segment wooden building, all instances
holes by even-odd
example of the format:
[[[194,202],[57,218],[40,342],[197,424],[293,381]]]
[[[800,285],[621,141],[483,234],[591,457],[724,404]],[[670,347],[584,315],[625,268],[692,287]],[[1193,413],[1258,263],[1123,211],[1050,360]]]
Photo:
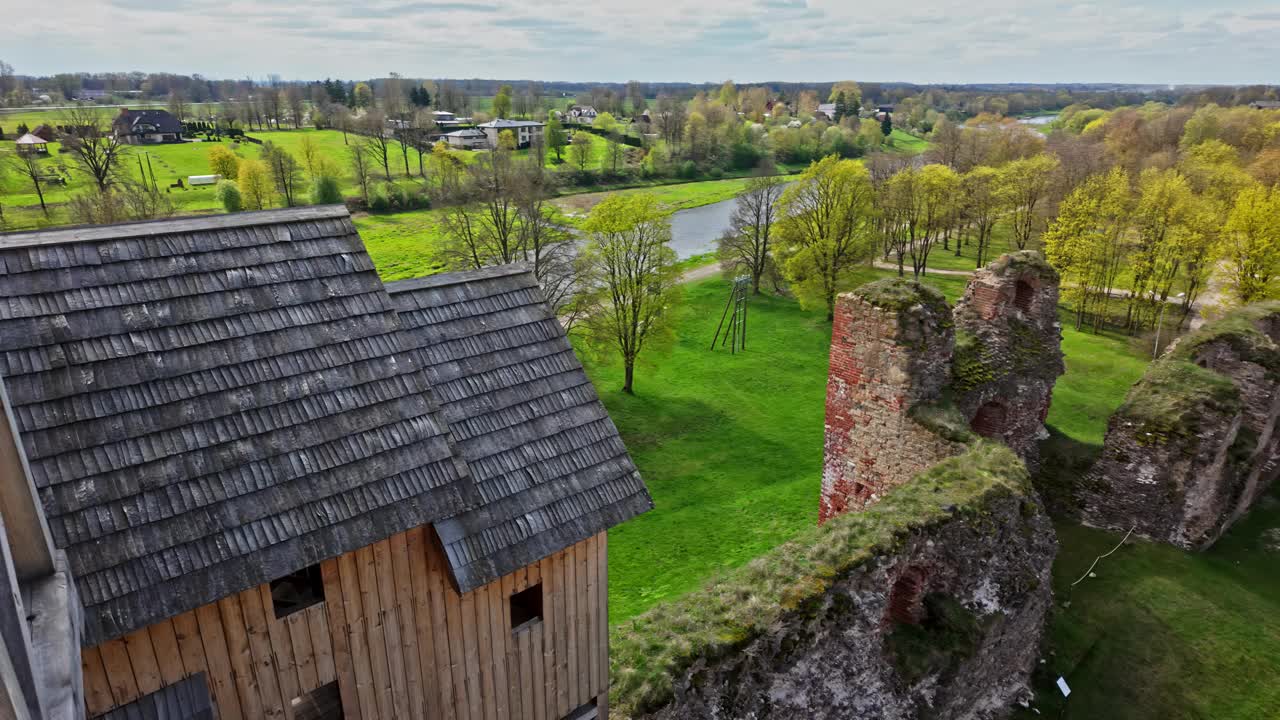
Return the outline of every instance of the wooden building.
[[[0,366],[30,476],[56,547],[65,550],[83,609],[83,702],[89,717],[327,718],[578,719],[604,716],[608,682],[606,529],[653,506],[643,483],[530,272],[518,265],[382,285],[344,207],[320,207],[0,236]]]

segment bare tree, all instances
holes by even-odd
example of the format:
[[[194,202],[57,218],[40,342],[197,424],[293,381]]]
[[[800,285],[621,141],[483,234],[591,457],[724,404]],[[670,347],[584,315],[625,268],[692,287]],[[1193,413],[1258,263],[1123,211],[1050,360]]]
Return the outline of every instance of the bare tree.
[[[349,144],[348,136],[348,132],[351,128],[352,116],[350,109],[346,106],[341,104],[335,104],[330,111],[331,124],[343,132],[344,145]]]
[[[361,195],[367,205],[369,198],[369,182],[374,168],[366,146],[362,142],[348,147],[350,165],[354,178],[361,189]]]
[[[186,96],[182,91],[176,89],[170,91],[168,102],[168,111],[181,123],[186,122],[188,114],[188,106]]]
[[[390,183],[391,177],[389,168],[390,148],[390,139],[386,136],[385,125],[385,117],[380,111],[368,111],[360,121],[360,129],[363,136],[363,144],[376,162],[383,168],[386,181]]]
[[[295,129],[299,129],[302,125],[305,114],[305,106],[303,93],[297,85],[290,85],[284,92],[286,102],[291,121]]]
[[[299,166],[295,158],[282,148],[268,141],[262,145],[261,156],[268,167],[275,187],[284,199],[287,207],[294,207],[298,186],[301,182],[301,174]]]
[[[103,131],[99,126],[99,116],[95,107],[81,105],[63,112],[61,119],[66,132],[61,136],[62,150],[71,154],[73,161],[80,170],[92,178],[100,192],[105,192],[116,169],[117,162],[127,153],[127,147],[111,130]]]
[[[42,169],[32,153],[15,153],[8,158],[7,165],[30,181],[39,201],[40,207],[46,218],[49,214],[43,194],[43,180]]]
[[[736,205],[730,219],[730,228],[720,240],[718,252],[722,268],[730,272],[744,271],[751,276],[753,293],[759,294],[761,279],[775,270],[770,249],[771,234],[774,223],[778,220],[779,201],[783,193],[784,183],[781,178],[771,175],[762,175],[750,179],[742,192],[738,195]]]

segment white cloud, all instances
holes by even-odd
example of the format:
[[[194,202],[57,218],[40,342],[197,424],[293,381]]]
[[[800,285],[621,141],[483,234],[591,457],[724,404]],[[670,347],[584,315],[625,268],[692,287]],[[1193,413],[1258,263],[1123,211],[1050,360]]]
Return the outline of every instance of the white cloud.
[[[626,0],[517,2],[509,0],[375,0],[355,5],[346,0],[232,0],[222,3],[170,4],[128,0],[55,0],[57,7],[32,19],[23,0],[0,0],[0,15],[25,19],[6,28],[0,56],[26,73],[107,70],[198,72],[208,77],[261,77],[273,72],[287,78],[380,76],[394,70],[410,76],[530,78],[613,81],[632,79],[706,81],[815,80],[848,78],[926,82],[1055,82],[1084,81],[1216,83],[1274,82],[1274,40],[1280,17],[1268,0],[1228,0],[1207,8],[1190,0],[1121,0],[1105,3],[1073,3],[1060,0],[920,0],[891,8],[837,0]]]

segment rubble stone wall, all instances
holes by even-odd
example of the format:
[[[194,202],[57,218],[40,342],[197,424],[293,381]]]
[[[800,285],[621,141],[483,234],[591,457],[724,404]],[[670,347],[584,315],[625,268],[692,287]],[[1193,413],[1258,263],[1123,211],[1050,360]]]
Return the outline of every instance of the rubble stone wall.
[[[1276,433],[1280,409],[1280,303],[1272,302],[1241,309],[1179,341],[1154,363],[1109,422],[1103,454],[1076,491],[1084,523],[1124,532],[1132,528],[1140,535],[1189,549],[1206,549],[1243,515],[1280,474],[1280,433]]]

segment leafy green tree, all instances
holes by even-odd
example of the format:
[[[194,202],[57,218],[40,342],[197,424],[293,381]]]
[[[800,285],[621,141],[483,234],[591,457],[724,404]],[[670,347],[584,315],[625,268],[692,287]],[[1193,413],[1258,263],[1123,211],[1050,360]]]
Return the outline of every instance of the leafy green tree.
[[[588,339],[594,348],[615,351],[621,356],[624,369],[623,392],[634,394],[634,368],[643,350],[670,343],[673,338],[671,323],[672,311],[679,295],[679,275],[676,252],[668,245],[671,236],[670,217],[652,193],[633,195],[612,194],[596,206],[582,227],[589,237],[582,257],[589,279],[582,285],[593,289],[585,295],[587,309],[583,321]]]
[[[512,89],[510,85],[503,85],[493,99],[493,112],[496,117],[501,119],[508,118],[511,112],[512,100]]]
[[[1052,178],[1060,163],[1053,155],[1040,154],[1031,157],[1010,162],[999,168],[999,192],[1001,200],[1008,209],[1012,227],[1013,242],[1020,249],[1027,249],[1037,228],[1042,221],[1041,212],[1047,200]]]
[[[252,210],[261,210],[271,207],[274,195],[274,187],[270,170],[263,161],[250,158],[241,162],[238,177],[238,185],[244,206]]]
[[[242,196],[239,188],[234,180],[224,179],[217,184],[215,194],[218,201],[222,206],[226,212],[231,213],[240,212],[243,208]]]
[[[592,123],[592,128],[608,133],[616,130],[619,124],[614,115],[608,112],[600,112]]]
[[[351,107],[359,109],[366,109],[372,107],[374,102],[374,94],[368,83],[360,82],[355,85],[352,90],[351,103]]]
[[[583,131],[575,132],[570,145],[570,153],[571,159],[580,172],[585,172],[592,159],[592,152],[593,144],[590,134]]]
[[[283,148],[268,141],[263,144],[261,151],[261,159],[267,164],[271,178],[276,190],[284,200],[286,207],[293,207],[296,203],[298,186],[302,183],[302,170],[300,165],[294,157]]]
[[[1277,296],[1277,278],[1280,272],[1280,191],[1255,185],[1244,189],[1238,196],[1225,225],[1219,249],[1228,272],[1228,290],[1235,301],[1246,304]]]
[[[812,164],[782,195],[776,232],[777,253],[786,277],[797,286],[802,303],[809,305],[825,305],[827,321],[833,320],[836,294],[848,272],[871,255],[873,244],[873,188],[868,170],[859,162],[829,156]]]
[[[888,226],[892,245],[896,251],[900,277],[904,273],[904,261],[907,256],[911,258],[914,277],[918,278],[925,270],[932,249],[953,221],[961,178],[950,167],[940,164],[931,164],[918,169],[911,166],[903,168],[890,179],[886,186],[884,210],[888,215]]]
[[[961,200],[963,204],[963,214],[967,221],[972,223],[977,236],[976,267],[981,268],[987,263],[987,254],[995,225],[1005,210],[1004,198],[1000,191],[1001,174],[997,169],[987,166],[977,166],[961,177]],[[960,253],[960,241],[956,241],[956,255]]]
[[[548,121],[545,131],[545,136],[547,145],[555,154],[557,162],[563,162],[562,154],[565,148],[568,144],[566,133],[562,124],[558,117],[552,116]]]
[[[1124,239],[1130,227],[1131,204],[1128,174],[1120,167],[1108,173],[1089,177],[1063,201],[1058,216],[1043,236],[1046,256],[1061,274],[1067,297],[1074,302],[1076,314],[1075,325],[1077,331],[1083,327],[1087,318],[1092,317],[1093,331],[1098,332],[1106,318],[1110,298],[1125,257]]]
[[[888,138],[892,133],[893,127],[891,115],[890,113],[886,112],[881,122],[880,128],[883,136]]]
[[[312,204],[339,204],[343,202],[343,198],[339,184],[335,177],[327,175],[321,175],[316,178],[313,184],[311,195]]]

